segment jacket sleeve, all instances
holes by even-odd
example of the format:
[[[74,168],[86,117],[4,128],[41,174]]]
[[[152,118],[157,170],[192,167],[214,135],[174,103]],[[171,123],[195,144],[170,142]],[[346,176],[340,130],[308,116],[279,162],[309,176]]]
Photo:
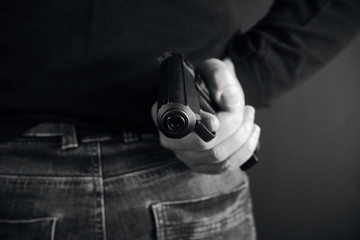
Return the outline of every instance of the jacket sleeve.
[[[252,105],[257,108],[270,105],[272,100],[299,84],[321,68],[346,46],[356,36],[360,29],[360,0],[275,0],[267,15],[246,33],[237,33],[231,40],[228,47],[229,54],[235,65],[237,75],[244,89],[247,104]]]

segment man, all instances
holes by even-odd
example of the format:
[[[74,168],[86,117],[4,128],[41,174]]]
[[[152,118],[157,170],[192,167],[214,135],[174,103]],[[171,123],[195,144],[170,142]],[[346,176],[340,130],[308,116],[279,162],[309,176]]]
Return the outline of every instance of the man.
[[[108,1],[67,1],[5,2],[0,4],[2,37],[0,41],[2,66],[0,99],[2,143],[0,149],[0,239],[44,238],[55,239],[256,239],[246,174],[238,168],[251,156],[259,139],[260,129],[254,122],[254,108],[270,105],[271,100],[294,87],[326,63],[354,37],[358,28],[360,5],[357,0],[275,1],[268,13],[257,25],[244,34],[241,29],[246,1],[227,0],[223,1]],[[214,100],[221,109],[210,120],[210,125],[217,133],[216,139],[206,143],[193,133],[180,140],[169,139],[162,135],[155,137],[156,129],[151,119],[150,108],[156,98],[158,66],[155,58],[167,50],[184,53],[203,75]]]

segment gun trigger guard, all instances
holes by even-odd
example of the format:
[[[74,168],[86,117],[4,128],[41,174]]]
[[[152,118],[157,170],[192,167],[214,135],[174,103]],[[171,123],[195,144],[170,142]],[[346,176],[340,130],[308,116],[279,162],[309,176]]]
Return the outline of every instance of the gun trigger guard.
[[[206,142],[208,142],[214,138],[215,138],[216,135],[215,132],[211,132],[201,121],[197,120],[196,122],[196,126],[195,126],[194,130],[200,138]]]

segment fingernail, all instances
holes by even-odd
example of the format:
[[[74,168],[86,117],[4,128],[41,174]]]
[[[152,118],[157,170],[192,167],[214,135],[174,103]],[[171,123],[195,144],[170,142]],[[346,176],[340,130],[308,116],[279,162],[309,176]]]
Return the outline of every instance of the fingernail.
[[[214,123],[213,119],[209,119],[209,130],[213,132],[214,132],[215,127],[215,123]]]
[[[217,130],[219,126],[219,121],[215,118],[206,118],[201,121],[206,125],[204,126],[207,126],[210,131],[213,132],[217,131]]]
[[[240,101],[239,101],[240,99],[238,93],[238,91],[234,88],[227,88],[222,94],[221,99],[222,103],[226,106],[231,107],[238,105],[239,105]]]

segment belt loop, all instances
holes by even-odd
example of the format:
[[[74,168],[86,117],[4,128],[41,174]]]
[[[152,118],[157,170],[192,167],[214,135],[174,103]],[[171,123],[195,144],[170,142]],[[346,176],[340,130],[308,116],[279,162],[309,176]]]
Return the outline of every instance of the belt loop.
[[[78,147],[77,135],[76,132],[75,125],[73,124],[61,124],[62,136],[62,148],[63,150],[71,148],[75,148]]]

